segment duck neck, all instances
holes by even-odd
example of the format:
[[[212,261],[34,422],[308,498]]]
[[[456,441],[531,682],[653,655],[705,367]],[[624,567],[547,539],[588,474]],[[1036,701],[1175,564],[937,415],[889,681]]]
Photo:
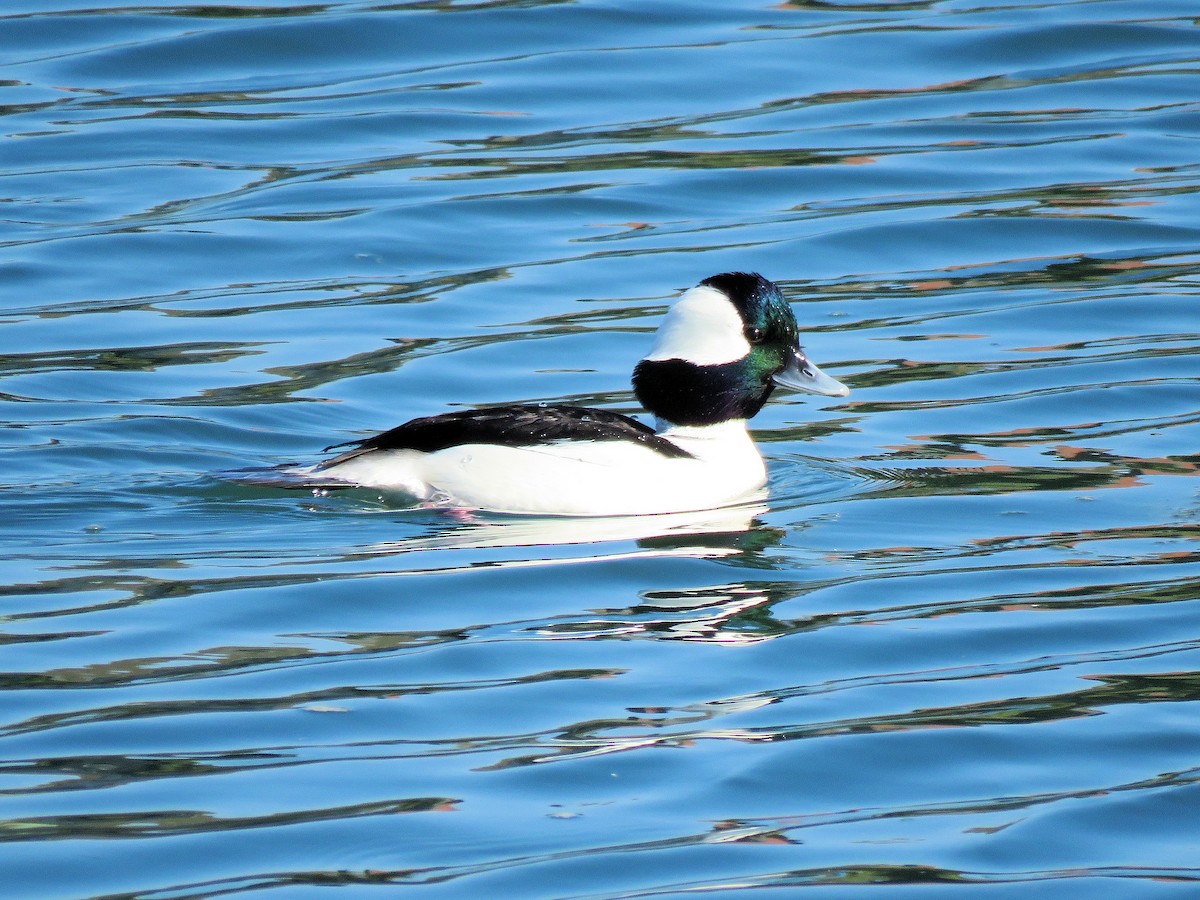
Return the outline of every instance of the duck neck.
[[[703,428],[737,422],[736,427],[744,430],[746,421],[759,411],[772,392],[772,383],[755,380],[743,360],[720,364],[699,365],[679,359],[655,360],[644,359],[634,368],[633,381],[635,393],[642,406],[670,429],[686,428]]]
[[[738,439],[748,435],[748,427],[745,419],[732,419],[709,425],[683,425],[655,416],[655,429],[657,433],[675,439],[718,440]]]

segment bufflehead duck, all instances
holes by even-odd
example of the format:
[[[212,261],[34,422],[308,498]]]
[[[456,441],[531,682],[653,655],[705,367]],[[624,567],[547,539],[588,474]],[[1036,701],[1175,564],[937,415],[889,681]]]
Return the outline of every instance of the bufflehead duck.
[[[822,372],[799,348],[797,323],[778,286],[757,274],[735,272],[713,275],[684,293],[665,315],[652,348],[633,370],[633,389],[642,406],[656,417],[655,429],[612,411],[563,405],[513,405],[458,411],[417,419],[367,439],[333,446],[352,448],[318,465],[297,472],[319,487],[358,486],[399,491],[425,502],[508,513],[586,516],[638,515],[712,509],[752,499],[766,484],[766,468],[745,423],[760,410],[776,386],[825,396],[846,397],[849,388]]]

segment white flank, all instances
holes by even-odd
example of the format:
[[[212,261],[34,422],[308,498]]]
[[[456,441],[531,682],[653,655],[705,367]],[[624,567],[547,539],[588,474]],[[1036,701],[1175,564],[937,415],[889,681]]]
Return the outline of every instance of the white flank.
[[[584,516],[629,515],[713,509],[753,497],[765,481],[765,467],[741,421],[712,429],[692,429],[679,434],[679,442],[696,458],[670,458],[630,441],[566,442],[525,448],[490,445],[466,445],[429,453],[407,450],[370,452],[319,472],[324,477],[358,485],[396,490],[421,500],[447,499],[457,505],[503,512]]]
[[[645,359],[650,360],[680,359],[700,365],[723,364],[743,359],[752,349],[743,333],[744,324],[737,310],[724,293],[710,286],[700,285],[690,289],[670,308],[658,330],[654,346]]]

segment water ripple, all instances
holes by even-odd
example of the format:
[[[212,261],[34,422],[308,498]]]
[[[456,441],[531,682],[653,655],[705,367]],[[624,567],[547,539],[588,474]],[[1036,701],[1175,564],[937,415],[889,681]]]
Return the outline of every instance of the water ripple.
[[[268,5],[79,6],[12,0],[0,14],[5,352],[0,353],[0,544],[0,870],[20,897],[188,898],[397,887],[503,896],[645,897],[772,887],[965,892],[1189,895],[1195,891],[1197,529],[1200,525],[1195,296],[1200,286],[1195,11],[1189,3],[1095,0],[1066,3],[843,2],[578,4],[514,0]],[[812,356],[854,390],[845,401],[777,394],[752,424],[770,470],[769,495],[738,509],[687,516],[581,521],[452,514],[375,492],[297,493],[246,476],[425,414],[505,402],[572,402],[637,414],[628,376],[671,298],[704,275],[753,269],[781,282]]]

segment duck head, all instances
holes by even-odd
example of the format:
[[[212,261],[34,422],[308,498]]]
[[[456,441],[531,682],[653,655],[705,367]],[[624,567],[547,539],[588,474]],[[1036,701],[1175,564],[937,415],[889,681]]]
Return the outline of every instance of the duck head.
[[[777,285],[757,274],[735,272],[710,276],[683,294],[665,316],[650,352],[637,365],[632,376],[635,393],[642,406],[663,422],[684,426],[703,426],[755,416],[776,387],[834,397],[846,396],[850,390],[812,364],[799,345],[797,321]]]

